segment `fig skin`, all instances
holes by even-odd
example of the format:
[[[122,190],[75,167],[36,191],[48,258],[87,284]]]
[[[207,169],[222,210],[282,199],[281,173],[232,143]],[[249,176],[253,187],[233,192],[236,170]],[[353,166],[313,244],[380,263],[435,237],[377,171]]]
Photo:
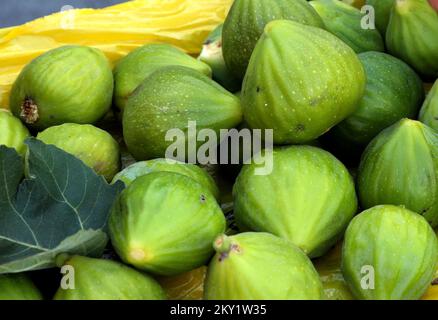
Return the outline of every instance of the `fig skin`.
[[[121,181],[128,187],[135,179],[153,172],[162,172],[162,171],[179,173],[188,176],[205,187],[214,195],[216,199],[219,199],[219,190],[212,176],[205,170],[196,165],[186,163],[175,160],[162,158],[151,160],[138,162],[131,165],[120,172],[115,176],[112,182]]]
[[[248,232],[229,237],[224,235],[218,237],[214,243],[216,254],[210,262],[205,283],[204,296],[205,300],[320,300],[323,296],[321,281],[310,259],[298,248],[286,240],[267,233],[256,233]]]
[[[114,102],[117,108],[121,111],[125,108],[127,99],[142,82],[152,73],[162,67],[174,65],[184,66],[193,69],[202,73],[209,77],[212,75],[212,70],[208,65],[179,50],[171,45],[165,44],[148,44],[136,49],[123,58],[118,61],[114,69],[114,80],[115,84],[114,91]]]
[[[94,169],[97,174],[104,176],[107,181],[111,181],[120,168],[120,152],[118,143],[109,133],[92,125],[77,124],[71,123],[67,123],[62,125],[51,127],[39,133],[36,138],[47,144],[54,145],[63,150],[75,156],[82,161],[88,166]]]
[[[10,110],[32,129],[42,130],[49,127],[66,123],[78,123],[83,124],[94,123],[104,116],[111,106],[113,87],[113,78],[110,63],[100,50],[83,46],[64,46],[49,51],[33,60],[21,71],[12,88],[10,99]]]
[[[135,180],[130,186],[123,191],[116,201],[111,211],[109,221],[109,231],[112,243],[117,253],[125,263],[133,265],[138,269],[159,275],[170,276],[192,270],[205,264],[213,253],[212,243],[217,236],[225,231],[226,224],[225,217],[214,197],[206,188],[187,176],[172,172],[153,172]]]
[[[10,112],[6,110],[0,109],[0,145],[4,145],[8,147],[13,148],[23,157],[27,149],[26,145],[24,144],[24,140],[30,136],[28,129],[23,125],[19,119],[13,116]]]
[[[438,131],[438,80],[437,80],[428,94],[426,99],[420,111],[419,120],[433,129]]]
[[[43,298],[41,293],[34,284],[27,276],[26,274],[7,274],[5,275],[0,275],[0,300],[42,300]]]
[[[60,287],[54,297],[54,300],[166,300],[166,294],[158,282],[148,275],[140,272],[115,261],[91,258],[80,256],[73,256],[66,259],[62,264],[73,267],[74,271],[75,289],[64,289]]]
[[[374,207],[363,212],[354,218],[346,231],[342,254],[342,272],[347,283],[356,298],[370,300],[419,300],[427,290],[436,272],[438,253],[438,241],[434,231],[425,219],[420,215],[404,208],[391,205],[384,205]],[[374,275],[367,273],[374,281],[374,288],[364,288],[366,272],[362,272],[364,266],[373,267]]]

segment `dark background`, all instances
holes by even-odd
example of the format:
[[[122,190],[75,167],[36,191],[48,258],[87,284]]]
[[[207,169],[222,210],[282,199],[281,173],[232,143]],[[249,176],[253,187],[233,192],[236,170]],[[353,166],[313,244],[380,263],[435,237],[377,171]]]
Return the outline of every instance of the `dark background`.
[[[61,0],[0,0],[0,28],[5,27],[19,25],[32,20],[52,13],[59,12],[64,5],[70,5],[76,8],[97,8],[104,7],[123,2],[127,0],[71,0],[67,1]]]

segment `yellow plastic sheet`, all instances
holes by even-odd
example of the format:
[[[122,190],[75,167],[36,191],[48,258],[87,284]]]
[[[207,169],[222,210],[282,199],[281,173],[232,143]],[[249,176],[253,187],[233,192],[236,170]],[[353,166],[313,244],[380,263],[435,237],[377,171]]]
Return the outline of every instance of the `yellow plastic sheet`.
[[[224,20],[233,0],[135,0],[102,9],[79,9],[64,11],[12,28],[0,29],[0,107],[8,108],[9,93],[12,85],[18,74],[25,65],[34,58],[51,49],[68,44],[77,44],[91,46],[101,49],[112,63],[143,44],[156,42],[173,44],[190,54],[198,54],[202,46],[203,41],[210,31]]]

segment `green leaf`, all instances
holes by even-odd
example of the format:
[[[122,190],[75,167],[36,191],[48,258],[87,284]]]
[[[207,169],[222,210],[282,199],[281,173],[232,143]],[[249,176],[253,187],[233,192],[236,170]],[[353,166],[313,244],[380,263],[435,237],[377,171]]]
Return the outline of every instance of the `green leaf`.
[[[105,232],[109,211],[115,198],[122,188],[122,184],[108,185],[103,178],[95,174],[94,171],[77,158],[51,145],[46,145],[38,140],[32,138],[25,141],[29,148],[27,159],[26,177],[23,181],[24,165],[22,158],[12,149],[0,145],[0,274],[42,269],[55,266],[55,259],[58,254],[63,253],[97,256],[101,254],[108,240]]]

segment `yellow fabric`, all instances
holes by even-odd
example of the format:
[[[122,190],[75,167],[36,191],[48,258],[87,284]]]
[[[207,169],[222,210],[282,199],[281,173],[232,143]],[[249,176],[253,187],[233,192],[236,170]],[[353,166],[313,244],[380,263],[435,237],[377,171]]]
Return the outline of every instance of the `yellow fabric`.
[[[50,49],[69,44],[77,44],[91,46],[101,49],[112,63],[141,45],[154,42],[167,43],[173,44],[191,55],[199,53],[203,41],[210,31],[224,20],[233,0],[134,0],[102,9],[78,9],[60,12],[16,27],[0,29],[0,107],[8,108],[9,92],[14,81],[21,70],[28,62]]]

